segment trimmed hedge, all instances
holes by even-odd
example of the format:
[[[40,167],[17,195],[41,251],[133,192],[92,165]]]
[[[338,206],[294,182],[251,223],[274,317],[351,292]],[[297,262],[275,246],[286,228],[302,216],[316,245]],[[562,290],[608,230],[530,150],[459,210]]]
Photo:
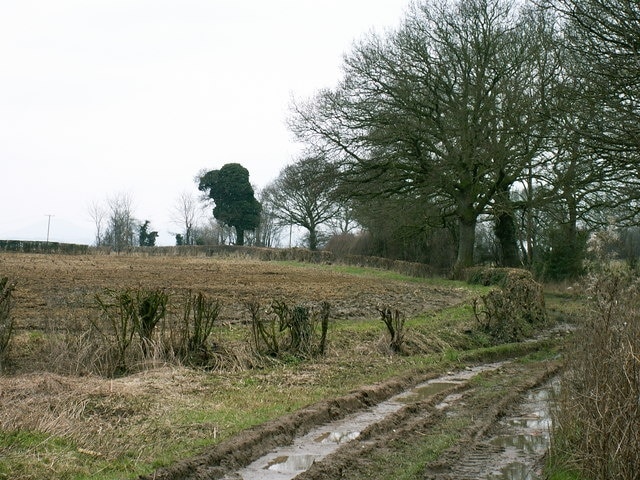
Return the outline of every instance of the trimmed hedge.
[[[71,255],[86,254],[89,252],[89,245],[84,245],[54,242],[36,241],[4,240],[0,240],[0,251],[10,252],[29,253],[58,254],[67,254]]]
[[[511,268],[484,268],[480,267],[466,270],[467,283],[498,287],[474,300],[474,314],[482,329],[499,343],[521,341],[532,335],[536,328],[546,325],[548,321],[542,286],[534,280],[532,274],[526,270]]]

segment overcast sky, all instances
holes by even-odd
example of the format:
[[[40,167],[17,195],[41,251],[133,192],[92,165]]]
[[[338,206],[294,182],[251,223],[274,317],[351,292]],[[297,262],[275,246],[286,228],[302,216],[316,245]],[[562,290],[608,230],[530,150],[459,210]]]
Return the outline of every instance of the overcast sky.
[[[333,86],[339,80],[343,54],[350,51],[353,42],[372,30],[380,32],[399,23],[410,0],[0,0],[0,239],[45,240],[50,217],[50,241],[92,243],[94,231],[88,205],[122,194],[131,195],[135,218],[151,221],[152,228],[160,232],[159,244],[172,245],[179,228],[170,221],[180,192],[197,192],[193,179],[201,169],[218,169],[226,163],[237,162],[249,169],[251,183],[261,188],[274,179],[285,165],[292,162],[300,150],[285,125],[292,97],[305,99],[321,88]]]

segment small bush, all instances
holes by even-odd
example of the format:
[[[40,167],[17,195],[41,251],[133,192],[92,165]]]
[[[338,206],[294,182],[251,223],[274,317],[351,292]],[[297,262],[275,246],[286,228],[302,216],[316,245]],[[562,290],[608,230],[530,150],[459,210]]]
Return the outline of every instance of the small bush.
[[[405,317],[398,309],[394,309],[385,306],[376,308],[381,315],[381,319],[387,328],[390,335],[390,341],[389,345],[392,350],[398,354],[401,350],[404,339],[404,329]]]
[[[139,289],[126,289],[121,291],[107,290],[103,299],[99,294],[95,297],[102,314],[102,322],[92,321],[93,325],[103,340],[108,352],[104,361],[109,375],[118,375],[126,373],[128,369],[127,360],[129,351],[135,335],[138,334],[142,353],[145,357],[149,355],[153,341],[154,329],[165,314],[169,294],[161,290],[146,291]]]
[[[256,300],[252,300],[246,304],[251,316],[252,337],[253,345],[257,353],[273,357],[277,357],[280,353],[281,335],[285,327],[281,323],[281,317],[276,314],[266,312],[262,310],[261,304]]]
[[[330,307],[327,302],[321,303],[319,307],[314,309],[301,305],[290,307],[286,302],[277,300],[272,302],[270,308],[263,310],[258,301],[254,300],[246,304],[251,316],[252,336],[253,346],[258,354],[279,358],[290,357],[307,357],[325,353],[326,346]],[[318,324],[321,332],[318,334]],[[318,335],[319,339],[316,343]]]
[[[2,371],[3,365],[7,356],[11,339],[14,329],[14,323],[11,315],[12,299],[12,293],[15,287],[14,283],[9,281],[8,277],[2,277],[0,280],[0,371]]]
[[[520,341],[531,335],[537,327],[547,324],[547,318],[542,286],[536,282],[528,271],[516,269],[503,269],[492,268],[475,271],[470,277],[470,282],[486,285],[498,285],[499,287],[475,299],[473,304],[475,317],[483,331],[487,333],[498,343]]]
[[[182,345],[180,349],[183,357],[190,363],[194,363],[200,365],[205,365],[213,354],[209,340],[214,328],[221,309],[221,303],[217,300],[211,299],[201,293],[195,293],[189,292],[185,299],[182,320]]]
[[[139,290],[135,292],[135,296],[131,295],[126,299],[129,305],[130,312],[134,323],[134,327],[140,338],[142,350],[145,356],[148,356],[153,340],[153,334],[155,329],[158,324],[165,316],[168,299],[168,294],[162,290],[143,291]]]

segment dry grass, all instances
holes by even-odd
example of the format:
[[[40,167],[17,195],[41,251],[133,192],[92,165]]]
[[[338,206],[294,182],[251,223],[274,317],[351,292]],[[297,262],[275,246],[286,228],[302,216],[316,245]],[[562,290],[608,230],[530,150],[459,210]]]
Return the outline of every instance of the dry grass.
[[[554,420],[553,451],[556,470],[566,469],[579,472],[581,478],[602,479],[638,479],[640,475],[640,279],[623,268],[608,268],[589,278],[588,288],[590,309],[575,337],[575,342],[568,356],[568,370],[562,381],[561,394]]]
[[[140,418],[149,416],[150,412],[161,410],[149,393],[156,391],[169,401],[173,395],[173,372],[155,371],[147,377],[134,376],[124,379],[108,380],[97,377],[73,377],[47,373],[22,375],[8,379],[0,379],[1,396],[3,405],[1,423],[2,430],[31,430],[54,436],[72,438],[79,448],[100,452],[110,452],[127,446],[109,444],[123,441],[123,437],[102,435],[107,431],[122,428],[125,424],[132,425]]]

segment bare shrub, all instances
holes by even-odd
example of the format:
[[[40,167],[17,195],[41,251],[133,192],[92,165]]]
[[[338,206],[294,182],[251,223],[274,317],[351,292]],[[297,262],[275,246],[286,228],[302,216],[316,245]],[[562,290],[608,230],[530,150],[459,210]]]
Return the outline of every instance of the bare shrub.
[[[122,374],[127,371],[127,353],[133,341],[135,330],[135,325],[132,316],[131,302],[129,294],[125,292],[106,291],[109,299],[104,299],[96,294],[96,300],[103,314],[103,322],[93,321],[92,324],[103,339],[109,353],[107,363],[110,364],[108,369],[112,375]]]
[[[397,353],[401,352],[402,345],[404,341],[404,329],[405,317],[399,310],[385,306],[376,308],[381,315],[381,319],[387,328],[390,335],[390,341],[389,345],[392,350]]]
[[[478,283],[486,285],[495,285],[499,287],[473,300],[474,315],[482,330],[489,334],[497,342],[508,342],[521,341],[532,334],[537,327],[547,324],[547,317],[542,286],[534,280],[530,272],[517,269],[481,269],[470,276],[470,283]]]
[[[9,281],[8,277],[2,277],[0,280],[0,370],[1,372],[7,356],[12,335],[14,330],[14,323],[11,315],[12,299],[12,293],[15,287],[15,283]]]
[[[275,300],[268,309],[264,310],[256,299],[246,303],[251,315],[252,337],[253,346],[258,354],[279,357],[290,355],[297,357],[306,357],[325,353],[326,346],[330,307],[327,302],[322,302],[318,309],[300,305],[290,307],[285,301]],[[320,325],[319,341],[315,344],[315,340],[318,335],[318,325]]]
[[[252,340],[257,353],[270,356],[277,357],[280,352],[281,334],[285,327],[280,324],[280,317],[263,311],[260,303],[256,300],[251,300],[246,304],[251,316]]]
[[[153,341],[153,333],[157,325],[165,317],[168,298],[168,294],[162,290],[153,290],[149,291],[137,290],[133,296],[128,292],[123,292],[126,301],[134,323],[134,327],[139,336],[144,355],[148,357]]]
[[[191,363],[201,365],[205,364],[212,358],[213,354],[209,340],[213,331],[221,309],[221,304],[218,300],[210,299],[202,293],[194,293],[189,291],[185,298],[182,319],[182,338],[180,350],[184,359]]]
[[[99,295],[95,297],[102,314],[102,322],[92,321],[94,327],[103,340],[107,352],[104,361],[110,375],[118,375],[128,371],[127,358],[136,332],[139,337],[141,350],[144,357],[148,357],[154,348],[153,335],[155,327],[165,314],[168,294],[161,290],[154,290],[150,291],[125,289],[121,291],[107,290],[104,298]]]
[[[588,290],[590,310],[576,334],[567,357],[567,369],[561,383],[561,391],[554,414],[552,442],[552,459],[580,473],[582,478],[607,479],[640,479],[640,280],[627,269],[620,267],[608,267],[589,278]]]
[[[313,324],[310,316],[310,312],[308,307],[298,305],[292,308],[288,319],[289,325],[291,340],[289,349],[293,352],[299,352],[305,354],[311,353],[311,342],[313,331]]]

